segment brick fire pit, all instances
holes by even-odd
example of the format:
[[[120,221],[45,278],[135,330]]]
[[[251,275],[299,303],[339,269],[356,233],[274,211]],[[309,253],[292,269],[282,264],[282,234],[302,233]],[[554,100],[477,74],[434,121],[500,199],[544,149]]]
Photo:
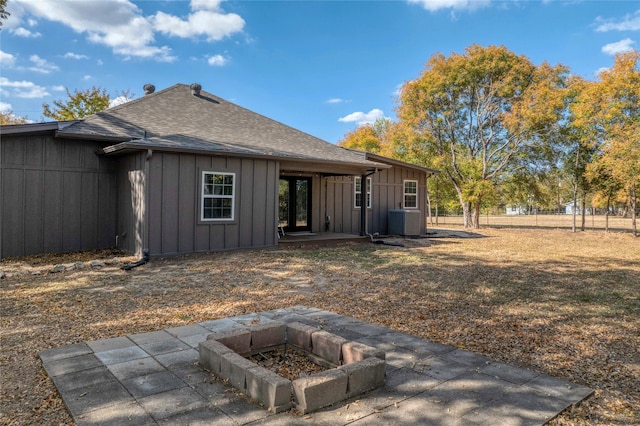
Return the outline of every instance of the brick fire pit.
[[[328,332],[297,322],[287,324],[275,321],[262,324],[255,324],[211,334],[206,341],[199,344],[199,360],[201,365],[271,411],[277,413],[290,409],[293,401],[297,410],[303,415],[384,385],[385,377],[385,356],[384,352],[358,342],[352,342]],[[296,379],[291,381],[246,359],[250,356],[275,350],[283,347],[305,353],[313,363],[330,368],[325,371]]]

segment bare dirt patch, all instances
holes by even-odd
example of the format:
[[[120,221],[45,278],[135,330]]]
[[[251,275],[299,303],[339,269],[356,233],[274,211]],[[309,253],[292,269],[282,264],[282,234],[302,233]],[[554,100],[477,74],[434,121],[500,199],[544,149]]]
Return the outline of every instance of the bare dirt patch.
[[[576,233],[556,230],[488,229],[479,231],[487,238],[459,239],[430,239],[421,247],[397,247],[364,243],[350,243],[326,247],[220,253],[157,259],[128,273],[120,269],[125,260],[54,273],[47,272],[57,264],[78,262],[72,255],[64,260],[22,259],[18,266],[10,261],[0,263],[0,270],[37,268],[41,274],[21,273],[0,279],[0,425],[73,424],[54,386],[42,368],[37,353],[41,350],[79,342],[119,336],[295,305],[313,306],[386,326],[424,338],[485,354],[493,358],[595,388],[595,395],[551,422],[557,425],[640,424],[640,298],[640,241],[627,234],[594,232]]]

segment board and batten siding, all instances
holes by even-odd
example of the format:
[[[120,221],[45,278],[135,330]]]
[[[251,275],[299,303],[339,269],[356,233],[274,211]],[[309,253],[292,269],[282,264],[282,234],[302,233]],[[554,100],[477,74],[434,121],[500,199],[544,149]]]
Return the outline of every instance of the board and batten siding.
[[[115,246],[116,202],[116,180],[114,163],[112,159],[96,155],[96,151],[102,147],[99,143],[79,140],[55,139],[51,134],[31,135],[3,135],[0,139],[0,258],[45,253],[57,253],[108,248]]]
[[[171,255],[195,252],[223,251],[232,249],[269,247],[277,244],[277,188],[279,171],[277,161],[269,160],[163,152],[154,151],[148,162],[148,199],[147,212],[143,207],[128,213],[131,219],[147,215],[148,221],[148,241],[149,255]],[[235,218],[228,221],[201,221],[202,172],[206,172],[235,173]],[[146,170],[140,165],[134,165],[131,170]],[[133,183],[129,179],[128,185],[133,194]],[[140,253],[143,247],[137,246],[135,252]]]
[[[372,181],[372,208],[367,210],[367,232],[384,234],[388,234],[388,210],[403,209],[404,180],[418,180],[418,206],[421,213],[421,223],[425,224],[424,230],[426,230],[426,177],[425,173],[412,169],[395,166],[389,169],[383,169],[371,175]],[[355,208],[354,201],[354,176],[341,176],[339,177],[327,177],[327,185],[322,185],[322,190],[326,192],[326,196],[322,195],[320,199],[322,203],[320,209],[330,216],[329,232],[360,234],[360,208]]]
[[[145,200],[146,194],[145,159],[146,153],[140,153],[117,157],[117,192],[118,196],[117,225],[117,247],[140,256],[144,247]]]

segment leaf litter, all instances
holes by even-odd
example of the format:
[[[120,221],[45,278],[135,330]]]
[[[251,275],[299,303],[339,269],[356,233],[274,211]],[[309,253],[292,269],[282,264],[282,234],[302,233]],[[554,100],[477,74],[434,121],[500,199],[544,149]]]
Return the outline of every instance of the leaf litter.
[[[588,232],[575,234],[560,230],[481,229],[486,238],[438,240],[428,239],[404,248],[349,242],[330,247],[310,245],[284,249],[205,254],[156,259],[127,273],[119,267],[135,258],[119,253],[84,253],[1,260],[0,271],[6,274],[0,282],[0,425],[67,424],[74,423],[50,378],[44,372],[37,354],[41,350],[81,342],[157,330],[231,316],[297,305],[313,306],[475,352],[506,362],[594,388],[596,393],[580,405],[571,407],[549,423],[553,425],[640,424],[640,291],[640,253],[637,240],[627,234]],[[85,265],[53,273],[55,265]],[[91,267],[90,260],[103,260],[104,266]]]

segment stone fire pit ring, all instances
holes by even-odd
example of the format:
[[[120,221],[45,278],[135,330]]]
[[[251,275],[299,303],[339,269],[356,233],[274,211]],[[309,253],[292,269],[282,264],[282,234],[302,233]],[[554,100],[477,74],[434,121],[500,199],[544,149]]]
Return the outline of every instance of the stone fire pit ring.
[[[385,352],[358,342],[351,341],[317,328],[297,322],[287,324],[277,321],[266,323],[234,328],[209,335],[206,341],[199,344],[199,361],[202,366],[272,412],[277,413],[288,410],[292,407],[292,401],[299,413],[306,414],[385,385]],[[330,369],[303,377],[291,381],[247,359],[250,356],[275,350],[283,347],[304,353],[312,362]]]

